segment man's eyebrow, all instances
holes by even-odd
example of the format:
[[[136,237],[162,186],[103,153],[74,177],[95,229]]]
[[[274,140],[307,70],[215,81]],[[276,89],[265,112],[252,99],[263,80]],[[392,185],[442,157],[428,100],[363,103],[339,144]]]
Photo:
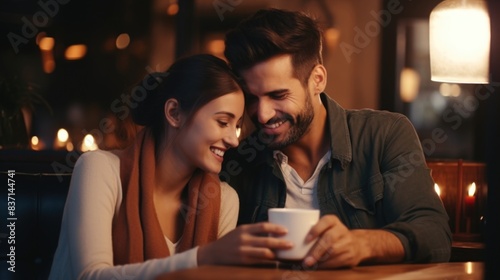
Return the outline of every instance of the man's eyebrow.
[[[278,89],[263,93],[262,96],[268,96],[279,95],[285,93],[289,93],[290,91],[290,89],[286,89],[286,88],[284,89]],[[255,98],[258,96],[249,91],[248,90],[245,94],[245,98],[248,100]]]
[[[276,90],[270,91],[265,93],[265,95],[270,95],[279,94],[287,92],[289,92],[289,89],[278,89]]]

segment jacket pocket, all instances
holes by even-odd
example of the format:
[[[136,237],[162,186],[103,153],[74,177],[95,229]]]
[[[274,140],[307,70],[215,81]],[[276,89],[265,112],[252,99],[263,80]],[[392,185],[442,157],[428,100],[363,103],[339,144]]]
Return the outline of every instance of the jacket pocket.
[[[344,214],[347,215],[352,227],[357,228],[371,228],[376,227],[378,218],[377,215],[377,202],[383,198],[383,178],[381,174],[376,174],[369,179],[367,184],[362,186],[356,187],[350,191],[341,194],[343,201],[348,205],[344,209]]]

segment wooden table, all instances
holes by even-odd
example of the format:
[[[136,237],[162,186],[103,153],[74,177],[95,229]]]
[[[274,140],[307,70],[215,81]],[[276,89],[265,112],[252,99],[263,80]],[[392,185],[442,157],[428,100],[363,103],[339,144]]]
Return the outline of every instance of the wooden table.
[[[452,241],[451,256],[450,262],[464,262],[468,261],[483,262],[485,259],[485,247],[484,243],[480,242],[468,242]]]
[[[380,279],[391,280],[426,279],[426,280],[439,279],[451,279],[458,280],[462,279],[473,280],[483,280],[484,266],[482,262],[455,262],[453,263],[421,264],[373,265],[375,266],[359,266],[354,268],[348,269],[305,271],[298,265],[285,268],[271,267],[216,266],[204,266],[193,269],[184,270],[165,274],[160,276],[157,280],[176,280],[191,279],[195,280],[204,279],[228,279],[287,280],[310,280],[323,279],[346,280]]]

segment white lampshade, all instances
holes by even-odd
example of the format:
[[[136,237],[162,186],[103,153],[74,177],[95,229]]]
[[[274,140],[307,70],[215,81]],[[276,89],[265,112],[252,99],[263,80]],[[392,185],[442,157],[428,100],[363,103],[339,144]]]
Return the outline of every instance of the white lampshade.
[[[431,76],[431,81],[437,81],[455,83],[462,83],[483,84],[489,82],[490,29],[490,20],[488,11],[484,1],[476,0],[445,0],[434,8],[430,15],[429,29]]]

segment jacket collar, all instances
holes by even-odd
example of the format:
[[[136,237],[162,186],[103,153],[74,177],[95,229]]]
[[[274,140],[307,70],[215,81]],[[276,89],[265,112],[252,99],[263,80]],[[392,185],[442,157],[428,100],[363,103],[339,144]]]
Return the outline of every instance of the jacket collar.
[[[331,158],[338,160],[341,164],[342,170],[352,161],[352,148],[350,139],[350,135],[347,123],[346,110],[342,107],[325,93],[320,93],[321,100],[327,111],[327,125],[330,137],[331,153]]]

